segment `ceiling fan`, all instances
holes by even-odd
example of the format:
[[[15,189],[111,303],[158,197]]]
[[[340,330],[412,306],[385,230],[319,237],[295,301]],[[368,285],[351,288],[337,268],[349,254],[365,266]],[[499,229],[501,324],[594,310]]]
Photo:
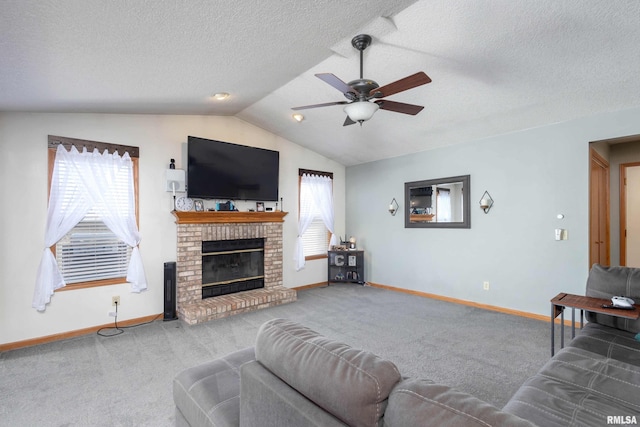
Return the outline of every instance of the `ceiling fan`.
[[[379,108],[390,111],[412,115],[418,114],[424,107],[417,105],[403,103],[381,99],[388,96],[432,82],[430,78],[423,72],[419,72],[381,87],[375,81],[363,78],[363,52],[372,42],[371,36],[364,34],[354,36],[351,43],[353,47],[360,51],[360,78],[346,83],[332,73],[315,74],[315,76],[342,92],[349,101],[341,101],[303,106],[291,108],[297,110],[337,105],[345,105],[344,110],[347,116],[343,126],[359,123],[369,120]]]

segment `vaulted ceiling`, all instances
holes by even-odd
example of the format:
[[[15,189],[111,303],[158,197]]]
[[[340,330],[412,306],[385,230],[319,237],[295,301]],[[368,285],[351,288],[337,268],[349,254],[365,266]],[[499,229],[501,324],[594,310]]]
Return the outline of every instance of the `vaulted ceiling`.
[[[640,105],[640,3],[636,0],[313,0],[284,1],[138,0],[3,0],[0,16],[0,111],[233,115],[349,166],[509,132]],[[362,33],[371,34],[374,43],[364,52],[364,77],[383,85],[423,70],[434,82],[390,96],[389,100],[426,106],[417,116],[380,110],[365,124],[342,127],[346,115],[340,105],[301,111],[306,118],[300,123],[293,120],[291,107],[346,100],[339,91],[315,77],[314,73],[332,73],[346,82],[359,78],[359,53],[351,45],[352,36]],[[218,91],[231,93],[226,101],[216,101],[210,96]]]

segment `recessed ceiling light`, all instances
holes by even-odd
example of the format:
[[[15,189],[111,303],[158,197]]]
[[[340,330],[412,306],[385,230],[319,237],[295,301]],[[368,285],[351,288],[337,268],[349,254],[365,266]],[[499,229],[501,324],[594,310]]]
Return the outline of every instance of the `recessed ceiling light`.
[[[217,100],[224,100],[228,98],[230,96],[229,93],[223,92],[218,92],[220,93],[216,93],[212,96]]]
[[[298,122],[300,122],[304,120],[304,116],[303,115],[299,113],[296,113],[291,116]]]

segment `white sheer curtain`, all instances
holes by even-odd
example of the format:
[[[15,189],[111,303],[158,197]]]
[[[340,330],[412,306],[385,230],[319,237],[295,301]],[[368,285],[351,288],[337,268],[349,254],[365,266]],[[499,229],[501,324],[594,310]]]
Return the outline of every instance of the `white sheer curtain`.
[[[50,248],[55,244],[86,216],[90,209],[95,208],[100,212],[101,219],[117,237],[133,248],[126,279],[130,283],[132,292],[139,292],[147,288],[146,279],[138,247],[140,236],[136,225],[132,160],[127,152],[122,157],[116,153],[110,154],[106,151],[101,155],[97,149],[90,153],[84,148],[81,154],[74,146],[69,152],[60,144],[57,149],[52,178],[45,235],[45,247],[37,274],[32,306],[39,311],[44,311],[47,304],[56,289],[65,286],[65,282],[59,271],[55,257]],[[127,203],[117,203],[111,183],[115,182],[117,175],[122,173],[123,166],[127,166],[129,199]]]
[[[451,222],[451,200],[449,191],[445,191],[439,190],[437,198],[438,199],[436,217],[438,222]]]
[[[319,213],[325,225],[331,234],[329,246],[336,244],[336,238],[334,232],[334,214],[332,188],[332,178],[325,176],[303,174],[301,178],[300,191],[300,208],[297,243],[294,259],[297,271],[303,268],[305,264],[304,245],[303,247],[302,236],[314,218],[316,213]]]

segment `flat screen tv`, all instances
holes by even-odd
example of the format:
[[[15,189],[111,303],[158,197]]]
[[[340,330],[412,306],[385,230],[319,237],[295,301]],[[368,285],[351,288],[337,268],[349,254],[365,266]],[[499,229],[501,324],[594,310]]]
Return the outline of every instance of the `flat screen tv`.
[[[279,166],[279,152],[275,151],[225,142],[189,136],[188,140],[187,191],[189,197],[194,198],[269,201],[278,201]]]

